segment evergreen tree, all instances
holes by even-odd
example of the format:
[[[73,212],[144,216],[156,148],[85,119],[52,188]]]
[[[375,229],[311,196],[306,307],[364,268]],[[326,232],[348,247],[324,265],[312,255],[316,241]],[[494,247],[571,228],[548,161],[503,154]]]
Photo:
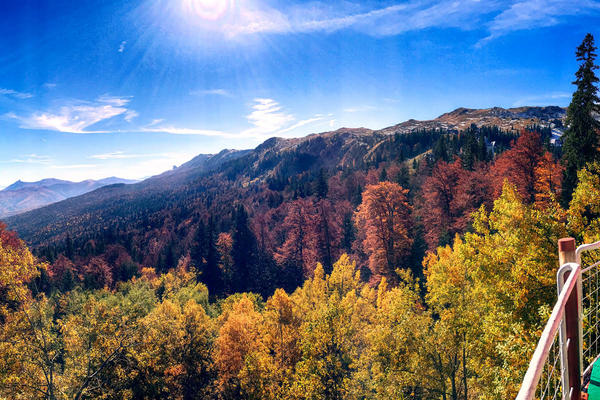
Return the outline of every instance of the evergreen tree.
[[[389,180],[388,179],[388,176],[387,171],[384,167],[381,171],[379,178],[379,180],[380,182]]]
[[[193,237],[193,242],[190,247],[190,255],[192,260],[192,264],[197,268],[201,268],[204,262],[205,248],[205,244],[206,228],[204,222],[200,219],[197,226],[195,233]]]
[[[262,278],[255,275],[255,269],[257,261],[257,246],[256,239],[249,226],[249,218],[244,206],[240,204],[237,208],[234,218],[233,245],[232,251],[233,265],[232,288],[234,292],[243,292],[253,288],[253,283]]]
[[[315,193],[317,197],[321,199],[326,197],[328,192],[328,187],[327,178],[325,172],[325,171],[322,167],[319,171],[319,172],[315,186]]]
[[[222,273],[218,265],[219,259],[216,245],[217,235],[215,231],[214,221],[212,217],[209,220],[206,232],[205,245],[206,243],[206,256],[204,261],[203,274],[203,281],[209,289],[209,293],[218,295],[222,293],[223,289]]]
[[[574,82],[577,88],[573,95],[572,100],[568,108],[566,121],[567,129],[563,137],[563,162],[565,166],[565,172],[563,188],[563,201],[567,204],[577,183],[577,171],[582,168],[585,164],[598,158],[598,131],[600,127],[600,123],[594,118],[594,114],[600,111],[597,83],[598,79],[593,71],[599,68],[595,63],[596,56],[593,36],[588,33],[581,44],[577,49],[576,54],[577,60],[581,62],[579,69],[575,74],[576,78]]]
[[[433,154],[436,161],[440,160],[447,161],[449,160],[448,150],[447,147],[446,140],[444,136],[441,136],[439,140],[434,144],[433,150]]]

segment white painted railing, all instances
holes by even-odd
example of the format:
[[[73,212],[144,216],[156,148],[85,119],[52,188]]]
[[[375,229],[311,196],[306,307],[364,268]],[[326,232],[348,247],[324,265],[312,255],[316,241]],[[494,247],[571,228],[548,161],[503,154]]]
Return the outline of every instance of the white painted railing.
[[[580,400],[583,376],[589,376],[593,363],[597,360],[600,349],[600,267],[600,260],[582,269],[582,253],[594,250],[600,250],[600,242],[582,245],[575,249],[575,241],[571,238],[559,240],[559,262],[560,266],[557,277],[558,298],[540,338],[517,396],[517,400],[548,399]]]

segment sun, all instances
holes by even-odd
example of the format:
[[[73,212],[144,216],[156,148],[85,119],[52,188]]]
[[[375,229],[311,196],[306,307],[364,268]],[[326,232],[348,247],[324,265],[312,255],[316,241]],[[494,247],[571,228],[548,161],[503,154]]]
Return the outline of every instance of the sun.
[[[225,16],[231,7],[232,0],[183,0],[186,11],[193,15],[194,15],[206,20],[217,20]]]

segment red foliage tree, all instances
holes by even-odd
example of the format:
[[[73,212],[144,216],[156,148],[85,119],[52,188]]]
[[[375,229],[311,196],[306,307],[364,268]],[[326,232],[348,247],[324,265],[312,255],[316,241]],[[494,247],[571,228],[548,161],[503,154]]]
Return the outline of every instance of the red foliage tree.
[[[562,191],[563,166],[559,161],[555,161],[550,153],[546,151],[535,168],[535,206],[541,209],[547,207],[553,200],[558,199]]]
[[[467,228],[471,220],[471,214],[482,204],[490,205],[492,198],[488,166],[483,163],[477,164],[473,171],[463,169],[461,160],[457,159],[452,163],[447,163],[443,161],[438,162],[433,169],[431,176],[427,177],[423,185],[423,193],[419,213],[422,219],[425,232],[425,238],[430,250],[437,246],[450,241],[456,233],[461,233]]]
[[[422,203],[420,206],[420,213],[425,231],[425,239],[430,249],[434,248],[439,244],[442,237],[454,233],[453,225],[457,216],[454,204],[460,180],[462,175],[467,173],[462,167],[460,158],[451,164],[443,161],[438,162],[432,171],[432,174],[424,181],[422,192]]]
[[[383,276],[387,277],[392,283],[397,281],[396,269],[402,267],[404,259],[408,254],[413,242],[409,232],[412,225],[411,213],[412,209],[408,202],[406,195],[408,191],[397,184],[385,181],[374,185],[368,185],[363,194],[363,200],[357,210],[355,217],[357,228],[362,231],[363,241],[363,248],[369,257],[369,267],[376,278]]]
[[[494,197],[498,197],[501,194],[504,180],[506,179],[516,187],[523,200],[532,204],[535,200],[535,189],[536,175],[535,170],[543,155],[543,151],[541,139],[539,133],[524,130],[514,144],[512,148],[506,151],[497,159],[492,170],[494,182]]]
[[[293,201],[286,205],[286,216],[281,227],[285,236],[285,240],[274,256],[276,260],[279,264],[290,263],[303,268],[306,274],[311,272],[315,268],[317,260],[316,243],[317,238],[314,230],[315,218],[313,213],[311,200],[305,198],[301,198]]]

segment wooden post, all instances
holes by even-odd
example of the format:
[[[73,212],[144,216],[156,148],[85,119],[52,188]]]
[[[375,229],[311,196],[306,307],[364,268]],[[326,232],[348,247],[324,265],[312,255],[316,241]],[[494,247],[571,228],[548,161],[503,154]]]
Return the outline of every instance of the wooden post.
[[[573,289],[565,306],[565,312],[564,316],[566,329],[566,337],[568,341],[567,357],[568,363],[569,385],[572,390],[571,396],[571,400],[580,400],[581,388],[580,354],[579,349],[581,337],[579,339],[579,318],[578,289],[576,285]],[[576,262],[576,247],[574,238],[563,238],[558,241],[559,253],[559,267],[567,263]],[[569,272],[564,274],[563,283],[568,278]]]

